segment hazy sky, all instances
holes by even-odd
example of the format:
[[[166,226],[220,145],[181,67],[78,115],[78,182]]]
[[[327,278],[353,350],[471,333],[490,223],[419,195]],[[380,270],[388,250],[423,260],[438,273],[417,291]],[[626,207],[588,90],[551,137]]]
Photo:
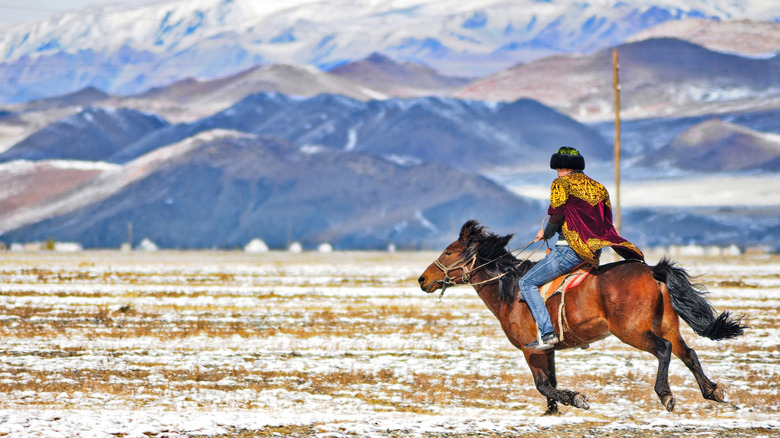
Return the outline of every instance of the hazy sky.
[[[99,4],[138,4],[142,2],[138,0],[0,0],[0,26],[4,26],[27,21],[35,21],[56,13],[68,10],[76,10],[88,5]]]

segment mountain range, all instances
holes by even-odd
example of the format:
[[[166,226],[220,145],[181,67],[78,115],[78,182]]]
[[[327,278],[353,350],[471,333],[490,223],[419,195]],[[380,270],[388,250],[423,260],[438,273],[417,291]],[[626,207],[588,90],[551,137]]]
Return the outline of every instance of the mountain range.
[[[132,224],[134,235],[150,239],[166,248],[221,248],[240,247],[256,237],[275,248],[285,247],[294,240],[311,249],[324,242],[336,247],[352,249],[386,247],[391,243],[401,248],[415,248],[448,242],[459,224],[467,218],[479,215],[498,229],[513,230],[532,227],[542,208],[534,203],[520,198],[485,178],[456,171],[440,164],[401,165],[373,156],[352,152],[302,148],[287,142],[230,131],[211,130],[156,150],[36,204],[33,208],[2,218],[0,226],[8,231],[2,237],[9,240],[52,239],[81,242],[85,247],[117,247],[128,238],[128,226]]]
[[[190,2],[175,1],[130,8],[105,7],[62,15],[0,34],[0,73],[9,79],[0,85],[6,103],[0,112],[0,239],[6,242],[50,239],[78,241],[88,247],[115,247],[126,240],[131,224],[135,243],[146,237],[167,248],[232,248],[259,237],[276,249],[298,240],[310,249],[326,242],[337,248],[437,248],[450,241],[462,222],[475,217],[497,231],[534,235],[546,203],[523,198],[500,185],[512,180],[550,183],[549,153],[563,145],[577,146],[587,158],[589,175],[611,167],[613,126],[612,50],[619,51],[623,121],[622,140],[627,178],[649,179],[682,174],[774,174],[780,166],[780,62],[773,42],[780,34],[777,23],[717,20],[778,17],[777,6],[764,2],[701,1],[695,4],[674,0],[575,3],[568,0],[466,3],[453,0],[369,2],[267,2],[198,0]],[[780,212],[776,207],[640,208],[624,212],[627,237],[640,245],[691,243],[780,245]]]
[[[0,35],[0,97],[7,103],[70,93],[91,85],[112,94],[135,94],[191,77],[202,81],[234,74],[260,64],[308,65],[325,71],[366,57],[377,51],[399,61],[421,63],[452,77],[481,77],[515,65],[558,54],[589,53],[619,44],[628,38],[659,24],[683,19],[780,21],[780,4],[763,0],[704,0],[693,3],[685,0],[614,0],[591,2],[572,0],[544,0],[463,2],[459,0],[392,0],[372,3],[359,0],[262,2],[250,0],[179,0],[135,6],[102,6],[54,15],[43,21],[6,27]]]
[[[597,160],[609,157],[607,144],[595,131],[563,114],[530,99],[498,104],[437,97],[359,101],[344,96],[325,94],[309,98],[294,97],[276,93],[259,93],[245,98],[227,109],[190,123],[170,124],[156,115],[129,109],[88,108],[57,121],[35,132],[0,154],[0,162],[16,159],[38,160],[47,159],[94,160],[125,163],[157,148],[183,140],[200,132],[220,128],[282,139],[301,145],[367,153],[403,162],[440,162],[465,171],[474,171],[502,166],[512,166],[541,158],[559,143],[576,144],[585,153]]]
[[[149,237],[165,248],[237,247],[259,237],[276,249],[298,240],[309,249],[326,242],[338,248],[379,248],[392,244],[402,248],[430,248],[446,243],[461,222],[476,216],[498,231],[532,234],[544,212],[544,203],[522,198],[476,173],[544,164],[565,134],[588,158],[588,168],[608,162],[610,149],[599,134],[600,125],[590,128],[533,100],[521,100],[510,103],[490,103],[433,97],[362,102],[342,96],[325,95],[309,98],[296,98],[276,93],[259,93],[245,98],[230,108],[194,122],[171,124],[157,116],[128,109],[88,108],[52,123],[0,154],[0,174],[5,190],[0,192],[0,234],[5,242],[50,239],[78,241],[88,247],[116,247],[126,239],[130,223],[138,240]],[[646,172],[664,173],[669,166],[695,171],[776,170],[780,147],[779,137],[715,119],[683,118],[676,120],[645,120],[628,123],[638,135],[668,138],[631,154],[634,172],[639,166],[660,167]],[[676,211],[643,209],[626,213],[636,243],[667,244],[685,242],[721,243],[738,237],[741,242],[780,244],[765,238],[774,221],[744,227],[742,215],[726,214],[726,223],[716,219],[718,233],[703,236],[696,224],[713,222],[713,212],[687,208],[683,217]],[[732,114],[729,119],[780,130],[776,112]],[[676,231],[665,236],[649,232],[667,226]]]
[[[690,42],[671,38],[653,38],[618,46],[621,103],[626,117],[647,117],[687,111],[701,111],[701,104],[718,105],[726,101],[780,96],[780,54],[767,58],[752,58],[712,51]],[[585,56],[564,55],[547,58],[514,67],[476,81],[454,95],[458,97],[477,100],[512,101],[521,98],[535,99],[581,119],[606,117],[614,114],[613,61],[613,48]]]

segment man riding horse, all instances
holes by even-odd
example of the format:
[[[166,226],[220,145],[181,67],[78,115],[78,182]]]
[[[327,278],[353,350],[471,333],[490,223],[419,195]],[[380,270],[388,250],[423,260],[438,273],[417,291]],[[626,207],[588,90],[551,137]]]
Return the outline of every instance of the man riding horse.
[[[726,402],[725,390],[706,376],[695,351],[688,347],[680,332],[680,318],[697,334],[712,340],[732,339],[743,334],[742,316],[733,318],[728,311],[718,314],[708,301],[706,287],[695,283],[687,271],[666,257],[654,266],[647,265],[640,250],[617,234],[613,225],[608,194],[604,187],[583,174],[584,160],[576,149],[562,148],[551,158],[551,167],[560,173],[552,185],[549,223],[537,236],[546,239],[559,232],[562,242],[538,263],[517,259],[506,247],[513,235],[500,236],[489,232],[475,220],[465,222],[458,236],[418,278],[419,287],[428,294],[458,284],[470,284],[488,308],[496,317],[511,344],[522,350],[539,392],[548,399],[546,415],[558,414],[558,403],[585,409],[590,406],[586,396],[576,391],[558,388],[555,366],[555,351],[583,347],[612,335],[625,343],[655,356],[658,361],[654,390],[668,412],[674,409],[676,400],[667,381],[671,356],[677,356],[693,374],[704,398],[722,403]],[[550,316],[537,288],[581,263],[595,267],[583,280],[549,299],[547,305],[559,311]],[[608,245],[628,260],[599,266],[599,251]],[[517,305],[517,284],[529,305]],[[553,325],[560,327],[561,340],[558,344]],[[530,342],[542,333],[543,342]]]
[[[541,350],[551,349],[558,340],[543,300],[539,292],[539,287],[583,264],[598,268],[601,249],[608,246],[625,259],[645,260],[643,254],[636,246],[619,236],[613,225],[611,206],[608,193],[604,186],[583,173],[585,166],[584,158],[575,148],[563,147],[551,156],[550,167],[557,171],[558,176],[552,183],[547,225],[537,233],[536,240],[547,240],[558,233],[558,241],[549,253],[520,279],[519,285],[522,296],[528,305],[541,333],[537,340],[525,346]]]

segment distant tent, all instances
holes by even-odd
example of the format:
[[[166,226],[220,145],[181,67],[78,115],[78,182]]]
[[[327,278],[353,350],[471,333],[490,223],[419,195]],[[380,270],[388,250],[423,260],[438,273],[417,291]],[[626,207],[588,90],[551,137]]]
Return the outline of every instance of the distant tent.
[[[244,247],[244,251],[250,253],[264,253],[269,251],[269,248],[265,242],[258,238],[254,238]]]
[[[83,250],[82,244],[75,242],[55,242],[53,247],[54,251],[59,252],[78,252]]]
[[[288,251],[292,253],[301,253],[303,250],[302,245],[298,242],[294,242],[288,247]]]
[[[328,243],[323,243],[319,245],[318,250],[321,253],[329,253],[333,252],[333,246]]]
[[[137,248],[138,249],[142,251],[148,251],[153,252],[158,250],[159,248],[154,242],[147,238],[144,238],[139,244]]]

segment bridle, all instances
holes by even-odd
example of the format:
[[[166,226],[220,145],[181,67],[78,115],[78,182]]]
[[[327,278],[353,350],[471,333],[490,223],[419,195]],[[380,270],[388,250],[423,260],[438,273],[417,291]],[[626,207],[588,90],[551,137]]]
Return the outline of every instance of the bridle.
[[[472,286],[476,286],[492,282],[497,280],[508,274],[508,272],[502,273],[489,279],[474,283],[470,281],[472,274],[477,271],[506,255],[506,254],[475,267],[478,254],[474,254],[471,258],[461,264],[456,263],[452,265],[448,266],[443,265],[438,259],[434,260],[433,265],[440,269],[444,274],[444,278],[434,282],[441,284],[441,291],[439,297],[440,301],[448,287],[463,284],[468,284]],[[452,278],[449,276],[450,272],[461,269],[461,274]],[[453,280],[460,278],[460,282]],[[471,267],[467,267],[470,263]]]
[[[474,271],[474,265],[476,264],[477,254],[475,253],[470,259],[459,265],[460,261],[450,266],[446,266],[441,263],[438,258],[434,260],[433,265],[440,269],[444,273],[444,277],[442,280],[438,280],[435,282],[441,284],[441,292],[439,297],[442,297],[447,287],[459,284],[469,284],[471,275]],[[450,277],[450,272],[461,269],[461,274],[453,278]],[[453,281],[458,278],[460,278],[461,282]],[[471,268],[467,267],[471,263]]]

